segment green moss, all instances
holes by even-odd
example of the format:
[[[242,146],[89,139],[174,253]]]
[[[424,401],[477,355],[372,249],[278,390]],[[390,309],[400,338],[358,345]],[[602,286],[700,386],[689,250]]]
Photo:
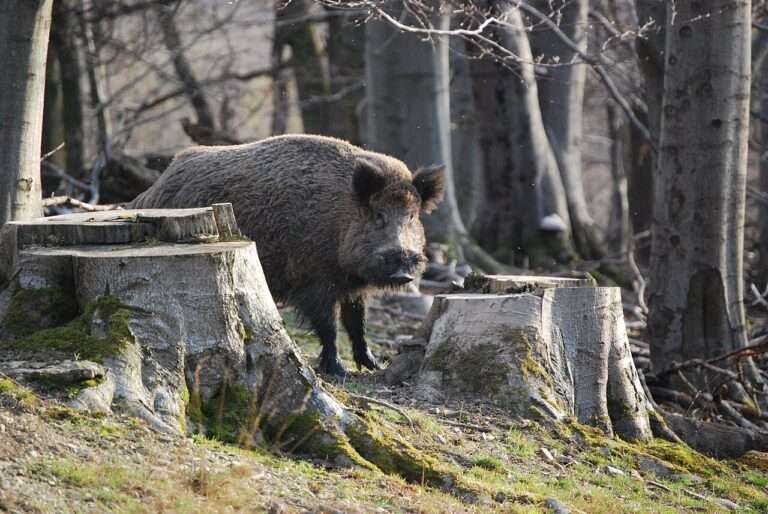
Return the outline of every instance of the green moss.
[[[208,402],[201,402],[200,409],[201,420],[205,425],[208,435],[222,441],[235,443],[241,441],[245,431],[249,430],[258,413],[254,395],[242,385],[223,385]]]
[[[18,289],[11,299],[3,322],[4,326],[13,337],[22,337],[44,328],[61,325],[71,320],[77,316],[78,310],[77,304],[73,294],[60,288],[41,288],[39,289]]]
[[[482,455],[473,459],[473,464],[481,468],[491,471],[501,472],[505,469],[503,464],[500,459],[494,456],[490,455]]]
[[[398,435],[369,420],[349,427],[346,432],[349,437],[350,444],[363,458],[387,474],[398,475],[411,482],[433,485],[437,487],[444,487],[451,481],[450,476],[438,461],[431,457],[422,453]]]
[[[0,349],[11,350],[46,351],[55,351],[72,354],[77,358],[102,362],[104,358],[114,355],[134,340],[128,324],[133,312],[114,296],[103,296],[87,306],[81,315],[60,326],[38,330],[16,340],[0,342]],[[91,334],[92,322],[96,316],[105,323],[104,334]]]
[[[642,445],[636,446],[639,450],[674,465],[684,469],[689,472],[699,474],[706,476],[715,476],[730,472],[727,466],[721,462],[701,454],[687,446],[658,439],[654,439],[649,442]]]
[[[186,405],[186,414],[193,423],[200,426],[204,425],[205,419],[202,409],[202,402],[199,391],[194,391],[189,395],[189,399]]]
[[[8,399],[20,406],[27,409],[32,409],[40,404],[40,399],[31,391],[8,378],[0,377],[0,400],[4,399]]]
[[[69,399],[75,398],[85,389],[97,386],[103,382],[103,377],[98,377],[93,379],[83,380],[79,382],[73,383],[46,376],[40,376],[30,379],[45,391],[65,391]]]

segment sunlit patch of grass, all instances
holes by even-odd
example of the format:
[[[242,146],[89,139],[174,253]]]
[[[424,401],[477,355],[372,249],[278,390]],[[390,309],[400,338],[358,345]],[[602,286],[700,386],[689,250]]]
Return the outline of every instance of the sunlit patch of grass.
[[[13,380],[4,376],[0,376],[0,400],[4,399],[25,409],[32,409],[40,405],[41,401],[32,391],[27,388],[22,386]]]
[[[537,442],[529,437],[522,431],[515,428],[511,428],[505,437],[504,442],[511,455],[524,459],[529,459],[535,456],[539,446]]]
[[[474,465],[485,469],[491,471],[499,472],[503,472],[505,469],[503,462],[497,457],[490,455],[486,454],[482,454],[473,459],[473,463]]]

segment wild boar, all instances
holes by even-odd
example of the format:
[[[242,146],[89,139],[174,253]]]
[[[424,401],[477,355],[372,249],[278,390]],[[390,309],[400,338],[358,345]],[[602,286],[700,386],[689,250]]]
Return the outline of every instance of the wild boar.
[[[236,146],[196,147],[180,152],[156,183],[132,202],[130,208],[179,208],[205,206],[222,202],[231,202],[242,232],[254,241],[273,297],[295,306],[301,316],[309,322],[323,343],[318,367],[321,372],[343,377],[346,372],[339,359],[335,342],[339,314],[352,342],[354,360],[358,368],[379,369],[379,364],[369,349],[364,333],[366,295],[373,290],[401,286],[413,280],[424,269],[425,234],[419,218],[420,212],[431,212],[442,199],[444,190],[444,171],[442,167],[422,169],[412,173],[404,163],[390,156],[365,150],[338,139],[308,135],[284,135]]]

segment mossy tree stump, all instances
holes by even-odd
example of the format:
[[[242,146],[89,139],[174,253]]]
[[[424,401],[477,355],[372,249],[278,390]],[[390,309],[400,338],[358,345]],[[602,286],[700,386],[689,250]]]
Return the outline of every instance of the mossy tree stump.
[[[342,465],[359,465],[395,473],[414,480],[412,469],[420,469],[419,478],[440,486],[444,475],[435,464],[393,433],[384,434],[365,418],[353,413],[324,389],[287,334],[267,286],[254,243],[241,238],[229,203],[206,208],[177,210],[133,210],[57,216],[23,223],[9,223],[0,229],[0,360],[61,361],[68,359],[95,361],[106,371],[100,381],[85,383],[71,403],[78,408],[106,411],[119,410],[144,419],[158,430],[179,434],[194,430],[246,445],[264,443],[286,450],[309,454]]]
[[[645,440],[651,437],[649,416],[654,414],[632,360],[624,323],[619,287],[595,287],[587,280],[550,277],[494,277],[474,278],[473,289],[489,292],[438,295],[424,324],[424,335],[427,342],[418,382],[423,392],[429,396],[488,400],[518,415],[529,416],[533,411],[557,418],[576,417],[578,421],[600,427],[608,434],[617,433],[626,439]],[[509,290],[525,292],[504,293]]]

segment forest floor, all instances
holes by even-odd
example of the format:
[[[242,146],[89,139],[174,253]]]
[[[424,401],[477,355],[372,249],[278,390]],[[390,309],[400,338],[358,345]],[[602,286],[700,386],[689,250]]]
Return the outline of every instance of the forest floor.
[[[388,387],[372,373],[352,373],[345,383],[327,386],[333,391],[375,398],[398,408],[369,402],[367,413],[462,478],[463,490],[437,489],[365,469],[333,469],[322,462],[296,459],[269,448],[244,450],[201,436],[175,438],[153,432],[133,418],[78,413],[52,400],[44,400],[7,379],[0,379],[0,512],[316,512],[612,512],[768,512],[768,456],[761,454],[736,461],[714,461],[686,448],[659,441],[639,446],[605,438],[594,430],[577,424],[543,425],[527,419],[512,419],[489,405],[452,403],[437,405],[416,401],[407,386]],[[369,329],[376,353],[391,356],[395,342],[414,333],[419,321],[391,315],[391,309],[374,304]],[[296,326],[291,310],[283,311],[290,333],[310,362],[319,352],[316,337]],[[349,369],[353,369],[348,341],[343,336],[338,343]]]

